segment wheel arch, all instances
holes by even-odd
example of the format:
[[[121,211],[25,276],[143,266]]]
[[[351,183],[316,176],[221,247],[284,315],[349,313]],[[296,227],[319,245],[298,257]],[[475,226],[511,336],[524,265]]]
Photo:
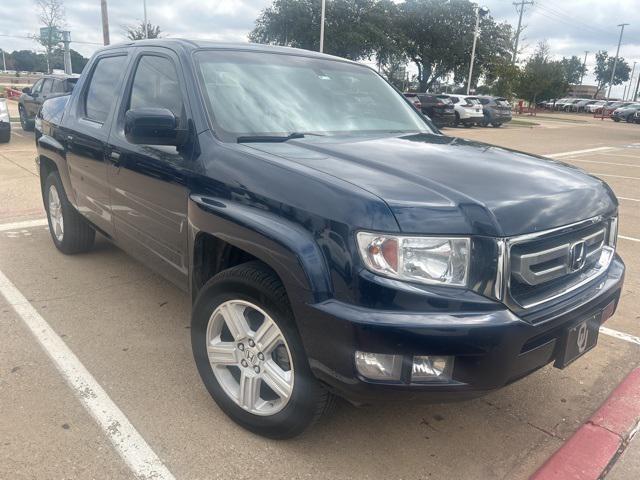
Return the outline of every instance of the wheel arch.
[[[267,265],[280,278],[295,312],[295,303],[320,302],[330,297],[332,288],[329,270],[320,248],[310,232],[301,226],[273,213],[225,199],[191,194],[188,209],[189,220],[190,288],[193,300],[206,280],[220,271],[247,261],[258,260]]]

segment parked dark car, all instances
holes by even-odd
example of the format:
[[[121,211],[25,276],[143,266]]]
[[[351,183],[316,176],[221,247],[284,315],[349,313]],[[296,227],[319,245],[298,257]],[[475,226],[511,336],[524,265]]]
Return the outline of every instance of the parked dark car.
[[[496,128],[512,120],[511,106],[507,99],[502,97],[480,96],[478,98],[483,107],[484,121],[480,124],[486,127],[490,124]]]
[[[634,114],[633,119],[634,123],[639,124],[640,124],[640,110],[637,110]]]
[[[10,141],[11,135],[11,129],[10,118],[7,104],[5,98],[0,98],[0,143],[6,143]]]
[[[422,112],[428,116],[433,121],[436,126],[441,127],[449,126],[453,125],[455,118],[454,106],[450,98],[446,95],[432,94],[426,93],[417,95],[421,103]]]
[[[327,410],[336,394],[359,404],[393,396],[439,402],[481,395],[517,380],[550,363],[562,369],[595,346],[600,325],[616,310],[626,267],[616,252],[618,205],[612,190],[600,179],[560,162],[441,134],[374,70],[362,64],[314,52],[273,46],[162,39],[109,46],[95,53],[71,95],[47,100],[39,113],[37,150],[42,193],[53,243],[64,254],[88,251],[97,231],[191,295],[193,302],[190,333],[196,367],[212,398],[234,421],[256,433],[275,438],[294,437]]]
[[[636,103],[630,103],[625,106],[620,107],[615,110],[611,113],[611,119],[616,122],[624,121],[627,122],[633,122],[633,117],[636,112],[640,109],[640,104]]]
[[[418,111],[421,111],[422,107],[421,101],[416,93],[404,93],[403,95],[411,102]]]
[[[34,83],[32,87],[26,87],[22,90],[23,94],[19,97],[19,116],[22,129],[26,131],[31,131],[34,127],[34,120],[37,113],[45,100],[56,97],[69,94],[73,89],[78,79],[78,75],[45,75]]]

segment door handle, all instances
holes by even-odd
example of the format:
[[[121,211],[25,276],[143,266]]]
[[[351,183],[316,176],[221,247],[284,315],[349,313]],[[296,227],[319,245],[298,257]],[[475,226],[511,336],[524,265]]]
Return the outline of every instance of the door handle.
[[[111,151],[109,156],[113,163],[118,163],[120,160],[120,153],[116,151]]]
[[[74,138],[72,135],[67,135],[66,138],[67,141],[72,142],[73,142]]]

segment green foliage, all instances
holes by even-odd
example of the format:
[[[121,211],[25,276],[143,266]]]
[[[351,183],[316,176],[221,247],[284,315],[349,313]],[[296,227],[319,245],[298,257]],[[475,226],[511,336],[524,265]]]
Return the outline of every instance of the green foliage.
[[[161,35],[161,30],[158,25],[154,25],[147,21],[147,37],[145,34],[144,22],[140,22],[139,24],[133,25],[128,25],[123,27],[127,38],[134,41],[138,40],[142,40],[147,38],[152,39],[159,38]]]
[[[600,93],[602,89],[610,83],[615,57],[610,57],[606,51],[600,51],[596,53],[596,67],[594,68],[594,72],[597,82],[597,89],[596,96]],[[619,85],[629,80],[631,69],[627,62],[619,56],[616,68],[615,75],[613,81],[613,85]]]
[[[566,71],[563,65],[562,61],[554,61],[549,58],[549,50],[546,43],[541,42],[538,46],[534,55],[529,58],[517,80],[516,85],[516,91],[518,95],[532,103],[536,103],[543,100],[559,97],[566,93],[568,86],[566,75]]]
[[[47,72],[47,62],[46,55],[28,50],[12,51],[6,54],[7,67],[16,71],[39,72]],[[70,53],[73,73],[80,73],[89,60],[73,49],[70,49]],[[63,48],[57,48],[51,52],[50,59],[50,68],[64,70]]]
[[[563,57],[561,63],[565,73],[565,77],[566,81],[570,84],[576,84],[580,83],[581,77],[585,74],[587,70],[582,60],[575,55],[569,58]]]
[[[390,0],[333,0],[326,2],[326,12],[324,52],[346,58],[356,60],[370,57],[376,52],[386,48],[391,48],[388,32],[391,27],[389,12],[395,11],[395,5]],[[274,0],[271,6],[265,8],[256,21],[256,26],[249,36],[250,40],[257,43],[283,45],[310,50],[319,50],[319,39],[321,12],[321,2],[316,0]]]

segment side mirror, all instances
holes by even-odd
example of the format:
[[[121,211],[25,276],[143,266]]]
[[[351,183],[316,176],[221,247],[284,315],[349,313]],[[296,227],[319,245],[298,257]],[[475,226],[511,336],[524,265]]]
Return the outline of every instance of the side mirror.
[[[177,122],[175,117],[170,110],[162,108],[138,108],[140,109],[128,110],[125,115],[124,133],[127,140],[133,144],[160,145],[180,146],[184,144],[186,137],[186,130],[181,130],[177,128]]]
[[[27,94],[31,94],[31,87],[24,87],[22,90],[22,92]]]

